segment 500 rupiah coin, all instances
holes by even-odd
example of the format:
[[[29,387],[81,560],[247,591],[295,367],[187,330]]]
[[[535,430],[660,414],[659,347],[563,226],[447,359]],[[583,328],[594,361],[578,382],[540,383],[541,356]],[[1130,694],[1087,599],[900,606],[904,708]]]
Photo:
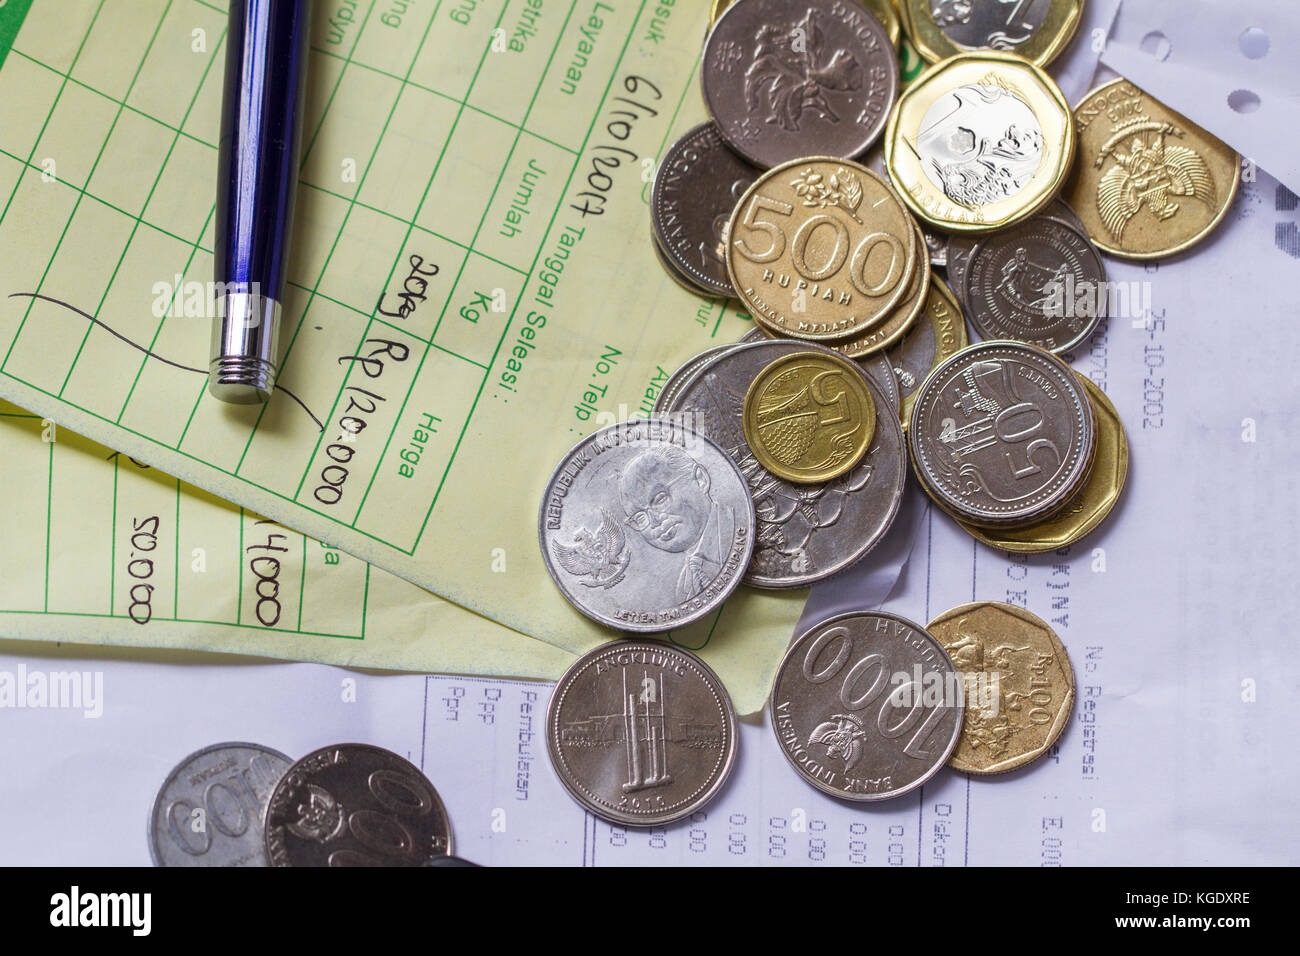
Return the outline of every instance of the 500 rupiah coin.
[[[737,294],[758,322],[776,335],[820,341],[842,339],[862,333],[885,320],[907,292],[916,264],[918,237],[914,223],[889,186],[880,177],[858,164],[826,156],[793,161],[768,171],[746,191],[732,216],[728,233],[727,270]]]

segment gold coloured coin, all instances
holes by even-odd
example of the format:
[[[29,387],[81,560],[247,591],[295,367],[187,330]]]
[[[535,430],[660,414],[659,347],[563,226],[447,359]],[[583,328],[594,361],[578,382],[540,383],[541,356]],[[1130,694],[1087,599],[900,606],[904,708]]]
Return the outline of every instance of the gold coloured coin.
[[[1047,65],[1066,47],[1079,25],[1084,0],[1020,0],[1016,2],[993,2],[989,0],[901,0],[904,28],[916,49],[925,60],[933,62],[965,52],[988,49],[1014,53],[1041,67]]]
[[[965,681],[965,712],[961,735],[948,763],[953,769],[974,774],[999,774],[1022,767],[1038,758],[1054,744],[1070,719],[1075,693],[1074,674],[1066,649],[1051,627],[1035,615],[1015,605],[997,602],[977,602],[953,608],[928,623],[926,630],[940,642]]]
[[[886,130],[885,151],[890,177],[913,212],[935,227],[957,233],[978,233],[1004,228],[1033,214],[1057,193],[1071,168],[1076,140],[1072,115],[1060,88],[1040,69],[1016,55],[987,52],[959,55],[930,67],[900,98]]]
[[[1079,161],[1064,193],[1098,248],[1115,255],[1137,259],[1159,258],[1186,250],[1208,236],[1223,219],[1238,190],[1241,174],[1241,157],[1220,140],[1122,78],[1110,82],[1088,94],[1073,113],[1079,141]]]
[[[912,280],[909,284],[907,296],[884,321],[876,324],[862,335],[843,341],[823,343],[827,347],[847,358],[861,359],[888,348],[903,338],[915,324],[923,309],[932,275],[931,267],[923,233],[914,223],[919,251]]]
[[[900,398],[900,414],[904,430],[908,427],[911,409],[920,385],[932,370],[944,360],[968,344],[964,316],[956,298],[943,280],[932,274],[929,289],[921,315],[912,329],[885,354],[898,382]]]
[[[1118,413],[1105,393],[1087,377],[1079,375],[1094,411],[1097,439],[1091,474],[1084,488],[1056,515],[1046,522],[1015,530],[993,530],[980,528],[958,521],[962,528],[978,540],[997,550],[1018,553],[1039,553],[1055,550],[1075,543],[1097,528],[1108,516],[1120,498],[1126,480],[1129,461],[1129,449],[1126,434]]]
[[[853,337],[888,319],[908,291],[920,247],[925,248],[912,219],[892,189],[881,177],[855,162],[831,157],[811,157],[784,163],[766,172],[745,192],[732,215],[727,232],[726,265],[733,287],[756,321],[777,336],[825,342]]]
[[[744,436],[758,462],[778,477],[797,483],[824,483],[852,469],[865,454],[875,433],[876,409],[861,372],[849,362],[823,353],[810,351],[790,354],[771,362],[753,381],[744,398],[742,422]]]
[[[902,25],[898,10],[895,7],[893,0],[860,0],[881,22],[893,46],[898,49],[901,41]],[[710,28],[735,0],[711,0],[709,16]]]

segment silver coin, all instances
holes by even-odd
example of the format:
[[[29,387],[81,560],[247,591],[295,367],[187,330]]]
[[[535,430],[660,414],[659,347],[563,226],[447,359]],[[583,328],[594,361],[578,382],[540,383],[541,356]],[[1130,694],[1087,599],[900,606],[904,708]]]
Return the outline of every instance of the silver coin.
[[[946,268],[948,261],[948,250],[949,240],[947,236],[940,233],[922,228],[922,232],[932,267]]]
[[[565,788],[591,813],[613,823],[636,826],[660,826],[686,817],[706,804],[725,782],[734,763],[738,745],[736,717],[727,692],[718,677],[692,653],[658,642],[616,641],[589,652],[572,665],[555,686],[547,710],[547,746],[552,765]]]
[[[945,764],[960,736],[964,707],[962,678],[940,643],[922,627],[892,613],[865,611],[840,614],[810,628],[793,642],[778,669],[769,706],[772,727],[786,759],[806,781],[827,794],[849,800],[866,802],[892,799],[920,786]]]
[[[967,270],[972,251],[979,240],[958,235],[953,235],[948,238],[946,273],[948,286],[956,298],[964,314],[969,314],[969,306],[965,300],[964,291]]]
[[[954,45],[968,50],[991,49],[1014,52],[1034,35],[1043,24],[1052,5],[1052,0],[973,0],[930,0],[931,13],[936,24]]]
[[[1042,209],[1038,214],[1058,221],[1073,228],[1086,235],[1087,228],[1081,219],[1068,203],[1059,198],[1054,198],[1046,205]]]
[[[448,818],[438,793],[417,767],[391,751],[365,744],[345,743],[316,750],[291,765],[274,789],[265,812],[266,857],[269,865],[282,867],[421,866],[433,858],[451,853],[451,836]]]
[[[756,325],[748,330],[738,341],[740,343],[749,343],[768,340],[772,337],[768,335],[760,328]]]
[[[689,293],[700,296],[714,297],[715,293],[701,286],[689,275],[680,269],[676,262],[671,259],[663,249],[657,237],[651,228],[650,242],[657,260],[662,268],[672,280]]]
[[[1056,513],[1087,480],[1096,446],[1092,407],[1076,375],[1061,360],[1039,348],[1016,342],[994,340],[969,346],[942,362],[923,383],[913,405],[908,436],[915,472],[932,496],[958,518],[980,526],[1005,527],[1032,523]]]
[[[1029,104],[1005,87],[989,84],[969,84],[947,92],[931,105],[921,122],[915,145],[926,177],[952,201],[968,207],[980,207],[1014,196],[1024,188],[1041,164],[1044,152],[1041,125]]]
[[[1068,351],[1090,337],[1105,311],[1106,273],[1103,259],[1086,234],[1055,218],[1036,216],[980,240],[972,251],[966,271],[964,300],[969,304],[968,318],[982,338],[1020,340],[1058,354]]]
[[[764,169],[810,154],[852,158],[864,152],[880,137],[899,88],[898,59],[883,25],[861,4],[839,0],[737,0],[718,20],[705,43],[701,74],[705,102],[724,139],[743,156]]]
[[[153,803],[148,834],[150,851],[154,866],[265,866],[262,815],[273,787],[292,763],[291,757],[254,743],[230,742],[213,745],[190,754],[169,773]]]
[[[665,257],[694,283],[712,294],[733,298],[736,294],[726,271],[724,234],[736,204],[761,171],[745,161],[727,146],[714,123],[706,122],[690,130],[669,147],[656,172],[650,200],[652,227]]]
[[[702,367],[715,357],[735,347],[737,343],[728,343],[708,348],[689,359],[671,374],[661,389],[653,406],[653,416],[662,418],[671,406],[673,398],[683,385]]]
[[[889,360],[880,352],[858,359],[851,360],[856,362],[880,390],[886,400],[896,411],[900,408],[901,396],[898,383]],[[738,341],[743,344],[767,341],[801,342],[811,344],[798,340],[768,335],[760,327],[754,326]],[[665,408],[670,406],[665,402]]]
[[[867,554],[886,534],[898,511],[906,479],[906,454],[901,425],[873,376],[863,373],[877,409],[874,439],[860,463],[845,475],[823,484],[793,484],[774,475],[758,462],[745,440],[742,423],[744,398],[752,382],[772,361],[792,353],[825,350],[811,343],[779,340],[740,345],[706,364],[678,393],[668,413],[685,419],[722,446],[743,472],[752,495],[758,521],[756,543],[744,580],[747,585],[771,588],[804,587],[847,568]],[[886,362],[884,372],[893,378]]]
[[[581,612],[609,627],[639,633],[663,632],[690,623],[715,610],[739,584],[754,549],[754,506],[742,473],[716,444],[679,420],[647,419],[614,424],[585,437],[560,462],[545,489],[539,516],[539,536],[546,567],[565,597]]]

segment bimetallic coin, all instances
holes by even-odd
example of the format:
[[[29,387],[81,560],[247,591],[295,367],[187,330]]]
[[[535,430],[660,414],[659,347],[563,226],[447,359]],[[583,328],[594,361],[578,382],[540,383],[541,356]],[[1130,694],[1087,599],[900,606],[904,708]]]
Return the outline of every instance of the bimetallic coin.
[[[552,766],[563,785],[586,810],[614,824],[637,826],[665,825],[703,808],[724,783],[734,763],[738,744],[736,717],[725,688],[713,671],[693,654],[667,644],[617,641],[588,652],[568,669],[552,692],[547,713],[547,744]]]
[[[934,62],[963,52],[988,49],[1014,53],[1040,66],[1045,66],[1064,49],[1074,34],[1081,18],[1084,0],[926,0],[902,0],[904,25],[917,50],[927,61]]]
[[[829,795],[855,801],[879,801],[899,796],[925,783],[948,759],[960,736],[963,707],[963,680],[937,639],[918,625],[891,613],[869,611],[842,614],[814,626],[794,640],[778,669],[769,705],[772,726],[787,760],[808,783]]]
[[[732,297],[735,293],[726,272],[724,233],[736,203],[761,172],[743,160],[726,145],[713,123],[707,122],[688,131],[669,148],[659,165],[651,192],[651,220],[654,233],[666,257],[695,284],[714,295]]]
[[[1184,251],[1208,236],[1221,223],[1237,192],[1241,175],[1241,157],[1223,142],[1125,80],[1119,78],[1089,93],[1073,113],[1079,134],[1079,161],[1064,194],[1098,247],[1113,254],[1136,259],[1158,258]]]
[[[982,338],[1024,341],[1057,354],[1069,351],[1090,337],[1107,308],[1106,268],[1100,254],[1085,235],[1056,218],[1039,215],[980,240],[972,251],[966,271],[964,296],[970,320]]]
[[[1026,218],[1047,203],[1060,188],[1070,168],[1075,148],[1074,126],[1066,99],[1046,73],[1014,55],[991,53],[957,55],[930,68],[904,93],[891,117],[885,141],[886,161],[892,178],[908,207],[934,227],[953,232],[986,232],[1005,227]]]
[[[828,347],[847,358],[858,359],[881,352],[900,340],[914,325],[923,308],[928,293],[931,274],[930,262],[925,250],[924,238],[919,226],[914,226],[917,246],[921,251],[916,260],[916,267],[903,300],[885,320],[861,335],[844,340],[827,343]]]
[[[881,22],[860,4],[834,0],[738,0],[721,15],[705,42],[701,72],[705,102],[723,137],[744,157],[764,169],[812,154],[851,157],[861,154],[880,136],[898,92],[899,76],[896,52]]]
[[[811,350],[778,357],[750,385],[743,405],[742,424],[745,438],[760,464],[779,477],[798,484],[821,484],[841,476],[859,462],[869,446],[875,430],[876,409],[861,370],[844,359]]]
[[[1051,749],[1070,719],[1075,693],[1074,673],[1064,645],[1046,622],[1018,606],[997,602],[978,602],[955,607],[931,621],[926,629],[939,641],[965,680],[965,708],[961,735],[948,763],[956,770],[979,774],[997,774],[1023,767]]]
[[[654,417],[663,417],[670,408],[677,393],[696,372],[715,357],[735,347],[736,343],[728,343],[705,349],[691,358],[670,375],[657,396],[653,406]],[[760,332],[759,337],[763,337]]]
[[[265,810],[266,855],[269,865],[282,867],[423,866],[431,859],[451,853],[451,835],[447,816],[438,793],[419,769],[405,759],[383,748],[357,743],[345,743],[319,749],[295,762],[276,785]]]
[[[968,344],[962,312],[953,294],[938,277],[932,278],[922,317],[908,334],[882,357],[888,361],[901,394],[900,419],[906,430],[917,391],[924,380],[934,368]]]
[[[939,365],[923,383],[913,405],[908,436],[915,474],[928,494],[959,520],[985,527],[1016,527],[1045,520],[1060,510],[1086,482],[1095,452],[1095,427],[1091,405],[1077,376],[1060,359],[1031,345],[996,340],[968,346]]]
[[[758,522],[754,552],[743,582],[756,587],[804,587],[845,569],[867,554],[886,535],[898,511],[906,480],[906,453],[901,429],[893,415],[878,414],[874,438],[864,458],[850,472],[824,485],[797,485],[777,477],[760,464],[747,443],[741,423],[745,396],[756,377],[777,358],[819,348],[802,342],[775,340],[739,346],[702,367],[679,393],[668,413],[684,418],[721,445],[745,474],[753,499]],[[881,390],[864,370],[876,408],[886,408]]]
[[[1126,480],[1129,460],[1129,448],[1124,428],[1117,411],[1104,392],[1089,379],[1080,376],[1091,403],[1097,426],[1097,445],[1090,476],[1081,491],[1050,520],[1023,528],[990,530],[959,522],[964,529],[978,540],[997,550],[1016,553],[1039,553],[1056,550],[1078,542],[1104,522],[1119,500]]]
[[[150,817],[149,847],[154,866],[265,866],[262,822],[264,809],[273,787],[293,762],[287,755],[254,743],[232,742],[213,745],[189,755],[171,771],[157,794]]]
[[[712,612],[732,593],[744,574],[754,546],[755,512],[743,474],[717,444],[680,421],[653,419],[628,421],[606,427],[582,439],[560,462],[545,489],[539,516],[539,538],[547,569],[564,595],[580,612],[611,628],[640,633],[660,632],[683,626]]]
[[[735,211],[728,230],[727,267],[735,291],[757,323],[773,334],[817,341],[834,341],[864,333],[890,318],[908,291],[918,259],[918,229],[890,186],[878,176],[855,162],[815,156],[770,169],[747,191]]]

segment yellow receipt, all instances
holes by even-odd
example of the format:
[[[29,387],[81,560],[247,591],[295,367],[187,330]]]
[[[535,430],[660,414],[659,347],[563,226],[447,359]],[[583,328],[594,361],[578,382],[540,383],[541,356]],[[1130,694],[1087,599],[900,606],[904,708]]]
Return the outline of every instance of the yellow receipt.
[[[326,0],[316,8],[294,252],[282,340],[282,388],[266,408],[238,409],[216,403],[203,390],[210,331],[203,284],[211,278],[214,182],[225,18],[221,6],[195,0],[34,4],[0,70],[0,259],[6,263],[0,310],[0,395],[159,469],[382,567],[507,628],[575,653],[613,636],[568,607],[543,568],[536,537],[539,496],[554,464],[578,438],[605,423],[646,414],[669,372],[703,347],[740,338],[749,322],[722,304],[693,297],[665,276],[653,258],[646,204],[654,163],[672,137],[704,118],[696,71],[707,5],[659,0],[427,0]],[[804,597],[741,590],[716,615],[671,638],[704,651],[738,695],[764,692]]]

